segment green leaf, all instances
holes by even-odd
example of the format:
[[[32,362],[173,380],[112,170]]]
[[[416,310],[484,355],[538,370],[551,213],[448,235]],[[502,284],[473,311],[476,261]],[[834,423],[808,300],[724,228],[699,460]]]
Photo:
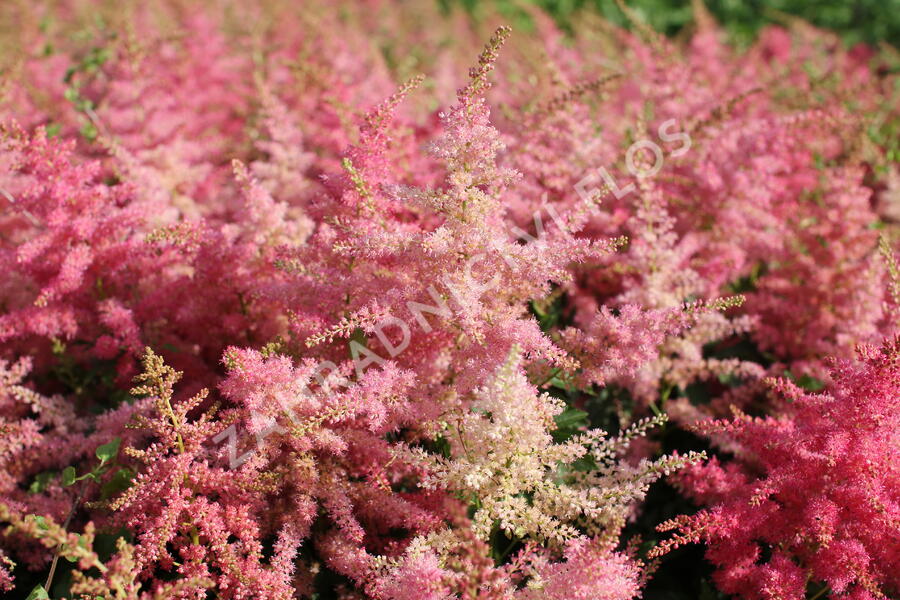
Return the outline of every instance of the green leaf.
[[[61,340],[57,338],[52,338],[52,350],[53,354],[58,355],[62,355],[66,352],[66,347],[65,343]]]
[[[554,418],[557,429],[551,432],[553,439],[558,443],[562,443],[576,435],[581,426],[587,425],[587,421],[588,413],[572,408],[568,408]]]
[[[38,585],[33,589],[27,597],[26,600],[32,600],[49,599],[49,595],[42,585]]]
[[[111,478],[101,487],[101,499],[106,500],[129,488],[131,485],[134,474],[129,468],[121,468],[115,472]]]
[[[70,486],[77,481],[75,467],[69,466],[63,470],[62,475],[62,482],[64,486]]]
[[[102,445],[97,448],[95,453],[98,459],[104,464],[108,461],[116,457],[121,442],[121,438],[117,437],[110,442]]]
[[[48,471],[37,474],[33,482],[29,485],[29,492],[33,494],[43,493],[55,476],[55,473]]]
[[[592,455],[587,455],[575,460],[571,465],[572,470],[582,472],[589,472],[597,470],[598,468],[596,461]]]
[[[89,550],[87,538],[83,535],[78,535],[78,541],[77,546],[85,550]],[[68,562],[73,563],[77,562],[79,560],[77,556],[70,554],[66,555],[63,556]],[[61,548],[60,553],[66,552],[66,545],[64,544]]]
[[[570,388],[566,381],[557,376],[553,376],[547,383],[548,386],[562,390],[568,392]]]
[[[348,346],[351,342],[355,342],[367,349],[368,349],[367,341],[367,337],[365,331],[361,328],[357,326],[352,333],[348,341]],[[352,350],[351,355],[352,357]]]
[[[125,529],[120,529],[111,533],[97,533],[93,541],[92,549],[98,556],[101,562],[108,562],[113,555],[117,552],[117,542],[120,537],[127,542],[131,542],[134,538],[129,531]]]
[[[39,529],[46,532],[49,528],[44,517],[40,515],[28,515],[37,525]]]
[[[568,408],[554,417],[558,429],[572,429],[586,423],[587,413],[578,409]]]
[[[790,371],[786,370],[783,375],[798,386],[806,391],[815,393],[820,391],[825,388],[825,383],[822,381],[814,377],[807,374],[803,374],[798,377]]]
[[[809,392],[818,392],[825,388],[825,383],[818,379],[807,374],[805,374],[797,379],[797,385]]]
[[[98,137],[99,133],[97,129],[93,123],[87,122],[81,127],[80,131],[81,135],[89,141],[94,141]]]

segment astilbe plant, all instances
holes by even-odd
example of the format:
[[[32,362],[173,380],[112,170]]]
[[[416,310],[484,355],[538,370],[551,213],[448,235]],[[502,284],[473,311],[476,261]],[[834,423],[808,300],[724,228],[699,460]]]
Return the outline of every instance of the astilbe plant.
[[[73,171],[71,189],[24,188],[33,172],[26,162],[8,186],[27,228],[40,236],[47,204],[36,200],[84,188],[80,216],[106,237],[83,245],[95,252],[103,240],[126,245],[119,253],[127,278],[116,288],[106,272],[104,294],[131,291],[106,318],[93,316],[91,279],[80,276],[93,262],[69,275],[65,262],[58,268],[67,277],[62,292],[82,294],[89,319],[71,317],[69,329],[22,332],[47,336],[93,338],[90,326],[121,327],[127,358],[137,354],[141,340],[177,335],[182,346],[202,329],[205,317],[226,318],[203,333],[221,344],[230,336],[211,333],[222,326],[250,331],[246,319],[262,306],[274,306],[291,316],[286,340],[263,352],[233,347],[223,357],[229,376],[219,388],[226,403],[217,422],[204,392],[177,401],[173,386],[180,375],[149,350],[144,356],[138,399],[95,423],[99,432],[78,438],[86,450],[99,435],[119,433],[127,444],[122,461],[136,474],[125,492],[112,499],[83,487],[78,495],[62,493],[53,512],[61,520],[67,511],[101,510],[106,526],[124,526],[136,540],[127,560],[141,585],[159,593],[158,574],[172,572],[183,578],[176,594],[203,597],[210,586],[222,597],[290,597],[294,588],[313,585],[304,574],[294,579],[293,556],[302,540],[311,538],[316,555],[375,597],[392,598],[414,593],[395,584],[423,569],[435,578],[434,590],[456,588],[458,578],[432,562],[447,549],[430,545],[429,533],[440,538],[451,507],[443,494],[456,486],[427,484],[431,459],[392,460],[390,433],[406,430],[406,444],[427,441],[469,410],[478,382],[494,370],[525,382],[518,361],[507,363],[509,348],[516,340],[531,357],[560,367],[575,364],[543,334],[525,310],[525,301],[548,292],[547,280],[565,281],[568,262],[610,252],[616,244],[558,236],[549,243],[521,246],[506,229],[499,199],[516,174],[495,164],[501,144],[482,95],[499,48],[508,32],[501,29],[472,71],[433,146],[434,164],[444,164],[446,183],[434,188],[432,175],[420,182],[390,165],[404,149],[390,144],[391,116],[415,82],[367,115],[357,145],[342,161],[344,173],[326,181],[325,194],[305,211],[321,224],[310,234],[302,212],[294,220],[242,163],[235,163],[239,223],[219,228],[213,220],[166,225],[147,213],[167,197],[138,184],[112,186],[133,195],[118,202],[133,221],[107,224],[84,208],[108,206],[106,187],[89,187],[101,170]],[[595,450],[604,467],[594,475],[572,475],[582,489],[566,502],[595,507],[576,520],[577,508],[561,509],[591,533],[608,529],[601,549],[565,550],[565,557],[584,570],[591,558],[625,564],[609,553],[628,510],[654,477],[684,461],[647,463],[619,475],[611,458],[615,445]],[[416,322],[430,337],[415,340],[416,349],[386,363],[375,351],[395,354],[395,344],[379,329],[392,304],[419,311]],[[215,451],[205,443],[237,425],[258,440],[250,460],[234,466],[235,441]],[[493,501],[521,505],[515,496],[542,488],[545,517],[552,526],[555,487],[566,497],[564,483],[520,483]],[[66,173],[70,163],[36,161],[72,149],[39,133],[25,149],[35,154],[35,164]],[[557,546],[580,536],[571,526],[561,538],[548,527],[519,533],[539,544],[552,538]],[[518,284],[488,296],[482,282],[497,271],[518,276]],[[512,594],[521,575],[500,570],[492,579],[497,594]],[[250,283],[241,316],[230,320],[220,298],[232,305],[243,282]],[[113,157],[135,165],[136,150],[109,133]],[[621,572],[621,598],[631,596],[636,588],[636,566]],[[590,436],[559,448],[573,459],[587,454]],[[540,559],[552,589],[553,561],[563,556],[561,547]],[[150,287],[138,275],[148,259],[158,271]],[[333,377],[322,381],[316,360],[332,361]],[[596,496],[607,486],[618,508],[604,507]],[[282,343],[288,352],[307,354],[298,365],[276,352]],[[263,540],[275,535],[275,555],[263,558]],[[189,357],[181,360],[203,379],[210,375]],[[59,222],[60,236],[79,234],[70,221]],[[545,439],[553,427],[552,408],[540,425]],[[193,351],[197,359],[216,347],[204,342]],[[31,498],[18,509],[45,512]],[[491,534],[482,523],[470,545]],[[243,266],[226,276],[219,270],[230,263]],[[513,516],[518,532],[530,513]],[[136,431],[125,435],[119,428],[127,420]],[[317,377],[322,390],[305,395]],[[585,586],[603,586],[586,574]],[[430,325],[422,310],[439,315]],[[336,385],[348,388],[340,394],[327,393]],[[420,298],[437,306],[410,303]]]
[[[624,537],[653,481],[687,466],[675,482],[702,510],[664,525],[679,532],[652,555],[689,541],[704,541],[720,591],[750,598],[802,598],[806,592],[860,600],[898,593],[897,342],[893,341],[898,305],[890,136],[862,135],[875,122],[896,119],[888,78],[869,66],[870,52],[842,50],[828,35],[802,27],[768,30],[745,52],[730,48],[698,2],[697,31],[685,44],[665,39],[634,19],[632,32],[584,20],[567,40],[544,14],[529,10],[536,33],[516,36],[499,27],[455,94],[473,47],[490,32],[423,6],[307,3],[301,12],[278,0],[247,7],[216,0],[201,10],[187,0],[161,0],[113,14],[94,0],[64,0],[49,8],[11,2],[0,10],[20,24],[0,72],[0,517],[0,590],[39,578],[54,596],[129,598],[313,598],[325,593],[380,600],[635,599],[656,565]],[[668,418],[707,437],[716,455],[705,464],[700,453],[662,454],[644,440]],[[597,405],[606,400],[616,422],[595,423]],[[408,31],[421,17],[436,26]]]
[[[808,87],[818,84],[791,61],[785,67],[760,60],[763,47],[737,57],[723,44],[716,29],[705,26],[685,49],[653,36],[615,34],[626,47],[625,57],[609,56],[600,78],[570,72],[570,54],[553,55],[563,76],[576,82],[564,93],[555,92],[549,101],[521,107],[525,114],[508,125],[526,128],[512,152],[513,163],[526,173],[511,215],[523,228],[548,205],[580,223],[579,237],[627,235],[629,241],[624,251],[576,271],[575,285],[568,288],[578,328],[569,335],[602,347],[606,330],[615,324],[618,339],[640,339],[658,327],[644,327],[656,310],[672,310],[689,298],[713,299],[732,289],[746,293],[741,317],[726,319],[711,313],[681,335],[667,334],[645,347],[652,352],[665,340],[659,356],[637,361],[601,364],[588,370],[627,387],[644,405],[671,388],[723,378],[759,379],[759,365],[711,359],[704,348],[717,340],[749,335],[759,349],[771,355],[773,374],[788,368],[822,377],[820,361],[828,355],[849,355],[856,340],[877,341],[882,302],[872,226],[877,218],[852,155],[858,143],[859,125],[827,87],[822,107],[784,102],[780,70],[790,70],[794,86]],[[626,161],[634,140],[656,144],[658,159],[644,149],[631,156],[638,172],[649,168],[641,163],[644,153],[662,169],[649,177],[634,176]],[[868,80],[865,68],[836,59],[834,79]],[[790,55],[792,42],[783,31],[781,51]],[[796,53],[807,57],[812,51],[798,42]],[[630,318],[636,308],[648,311],[643,319]],[[736,72],[753,72],[756,78],[734,78]],[[602,166],[609,177],[604,180],[596,170]],[[618,324],[611,311],[623,312]]]
[[[361,145],[344,160],[345,176],[332,184],[332,196],[315,206],[316,211],[330,210],[325,220],[334,227],[319,229],[305,244],[280,259],[291,279],[287,300],[294,316],[294,336],[306,336],[305,347],[322,348],[319,355],[331,361],[341,379],[354,378],[356,385],[343,394],[290,406],[290,398],[308,385],[315,364],[305,365],[301,372],[270,377],[277,402],[260,403],[252,394],[250,429],[257,433],[275,427],[276,440],[321,456],[313,465],[322,490],[317,492],[337,528],[323,533],[320,552],[334,569],[360,581],[371,594],[385,598],[396,587],[385,582],[403,578],[406,569],[424,569],[435,578],[434,593],[446,586],[441,569],[425,569],[432,552],[447,553],[457,544],[441,531],[414,541],[403,562],[389,556],[404,547],[384,536],[394,528],[424,534],[439,529],[442,511],[431,489],[457,489],[457,485],[427,475],[431,461],[425,455],[416,460],[393,459],[383,434],[401,426],[413,440],[442,435],[470,410],[471,394],[486,371],[518,369],[518,363],[504,367],[510,345],[516,339],[534,359],[560,363],[564,355],[524,316],[523,301],[545,292],[546,278],[566,277],[563,265],[584,255],[608,252],[612,245],[560,238],[529,247],[511,241],[500,217],[498,199],[516,173],[498,169],[493,159],[500,146],[481,95],[506,31],[500,30],[471,72],[471,84],[459,91],[458,102],[444,118],[445,131],[434,146],[434,155],[446,165],[447,181],[444,188],[417,188],[403,182],[385,163],[390,115],[409,87],[368,115],[361,136]],[[505,529],[516,530],[544,511],[526,508],[515,496],[536,491],[535,484],[522,482],[493,501],[521,507]],[[332,317],[339,322],[320,333],[307,334],[325,294],[344,309]],[[285,365],[283,360],[239,353],[226,356],[238,377],[250,376],[253,364]],[[643,480],[669,466],[645,465],[646,475],[634,474],[633,490],[623,494],[623,507],[611,517],[620,525],[630,500],[642,492]],[[498,272],[518,273],[518,283],[491,297],[483,293]],[[427,333],[426,345],[389,311],[412,310],[417,306],[416,324]],[[587,451],[576,443],[534,460],[539,471],[568,452],[573,460]],[[560,538],[548,513],[545,527],[520,531],[541,541],[548,536],[562,541],[576,535],[574,528]],[[403,479],[424,477],[421,490],[398,495],[370,484],[398,485]],[[485,539],[490,533],[489,522],[500,515],[489,510],[481,515],[476,530]],[[427,308],[440,317],[435,321],[425,320],[419,298],[436,303]],[[401,329],[401,339],[389,338],[381,328],[384,322]],[[356,545],[362,542],[368,547],[391,551],[386,557],[370,555]],[[323,281],[320,273],[332,271],[339,286]],[[375,511],[374,506],[396,506],[397,514]],[[287,404],[291,423],[276,421]],[[547,496],[542,502],[552,504],[553,491],[541,482]],[[385,363],[378,353],[393,355],[397,364]],[[449,378],[456,384],[452,391],[438,383]],[[466,454],[465,447],[452,444],[452,454]],[[602,478],[582,485],[602,489]],[[540,424],[545,439],[553,420]],[[413,200],[412,214],[398,199]],[[353,473],[364,481],[341,481]],[[404,264],[413,271],[384,268]],[[599,514],[585,516],[596,527]],[[362,368],[373,363],[383,364],[380,370]],[[391,220],[400,226],[394,231],[385,226]],[[398,352],[397,348],[408,345],[415,351]],[[415,420],[410,398],[417,398]],[[285,295],[277,288],[262,293]],[[263,415],[277,423],[266,427]],[[378,467],[378,458],[392,468]]]
[[[449,457],[434,456],[422,450],[410,450],[399,455],[426,467],[421,486],[449,490],[463,498],[475,498],[476,507],[471,521],[474,532],[486,540],[495,526],[512,539],[546,542],[558,551],[566,547],[567,563],[579,563],[592,553],[591,547],[609,549],[609,541],[617,539],[635,499],[643,496],[652,480],[699,459],[697,455],[641,461],[633,467],[615,461],[633,439],[664,419],[644,420],[624,432],[620,437],[608,439],[602,430],[589,430],[563,443],[554,443],[551,433],[556,427],[554,418],[564,410],[561,402],[546,395],[537,395],[521,371],[519,350],[515,348],[505,364],[483,387],[475,390],[475,399],[457,421],[445,424],[443,435],[449,445]],[[460,543],[453,531],[441,531],[411,545],[419,551],[423,545],[439,553],[448,553]],[[541,575],[527,582],[530,589],[541,589],[545,584]],[[588,580],[568,584],[589,586]],[[603,560],[616,560],[602,551]],[[543,568],[553,571],[548,562]]]
[[[84,340],[102,345],[102,321],[106,321],[109,333],[118,338],[119,343],[134,350],[134,325],[129,322],[128,307],[115,299],[117,289],[137,283],[125,260],[140,262],[141,247],[138,241],[128,234],[144,216],[146,208],[134,199],[131,186],[107,186],[101,180],[101,166],[95,162],[75,163],[72,142],[49,139],[45,130],[39,129],[32,135],[13,127],[3,131],[2,153],[4,166],[2,186],[9,208],[3,218],[3,263],[6,274],[3,289],[4,307],[0,337],[5,341],[26,343],[35,336],[72,339],[83,332]]]
[[[674,538],[663,546],[664,550],[692,540],[708,542],[707,557],[718,566],[717,583],[724,592],[751,598],[780,599],[803,598],[808,585],[819,591],[827,586],[833,598],[889,598],[898,588],[897,568],[900,552],[898,543],[900,472],[896,459],[900,437],[897,406],[900,342],[892,339],[881,346],[860,346],[857,360],[843,359],[832,363],[832,384],[823,394],[808,393],[786,380],[772,381],[772,392],[780,397],[783,409],[776,417],[756,418],[738,413],[733,419],[698,423],[697,430],[715,436],[726,436],[740,444],[736,460],[723,464],[716,460],[689,468],[679,479],[691,496],[710,506],[696,515],[677,519],[662,528],[677,530]]]

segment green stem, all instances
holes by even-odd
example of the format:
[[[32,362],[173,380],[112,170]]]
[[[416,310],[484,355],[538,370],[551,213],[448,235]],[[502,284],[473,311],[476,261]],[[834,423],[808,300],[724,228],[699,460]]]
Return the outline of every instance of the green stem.
[[[67,530],[70,523],[86,490],[86,482],[83,482],[78,495],[62,527],[63,530]],[[55,574],[62,547],[60,543],[56,550],[47,579],[45,583],[45,590],[49,593],[51,584]]]
[[[822,589],[813,596],[808,600],[816,600],[819,598],[829,590],[829,586],[826,584]]]

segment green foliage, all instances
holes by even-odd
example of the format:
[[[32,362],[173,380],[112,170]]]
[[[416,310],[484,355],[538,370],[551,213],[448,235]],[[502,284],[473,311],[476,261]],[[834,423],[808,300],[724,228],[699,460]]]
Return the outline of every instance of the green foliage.
[[[50,483],[58,475],[51,471],[39,473],[29,487],[29,492],[33,494],[41,493],[45,491]]]
[[[74,395],[77,399],[88,398],[103,398],[103,402],[91,401],[87,409],[97,414],[126,402],[132,401],[131,396],[117,384],[117,360],[100,360],[96,359],[85,362],[75,358],[75,354],[61,340],[53,339],[51,349],[57,360],[48,377],[41,384],[58,386],[62,384],[64,393]],[[77,341],[69,344],[74,345],[85,345]]]
[[[540,325],[542,331],[548,331],[552,328],[557,327],[564,321],[563,311],[564,305],[564,298],[562,294],[555,293],[543,300],[530,302],[529,308],[531,312],[537,319]]]
[[[40,531],[47,531],[49,528],[46,522],[46,517],[39,515],[27,515],[26,519],[34,521]]]
[[[30,592],[26,599],[27,600],[32,600],[49,599],[49,596],[43,585],[38,585]]]
[[[64,486],[70,486],[74,484],[79,479],[76,472],[75,468],[71,466],[67,466],[62,473],[61,479]]]
[[[98,459],[100,459],[102,465],[115,457],[118,451],[121,441],[121,439],[117,437],[110,442],[102,445],[97,448],[95,452]]]
[[[818,379],[807,374],[803,374],[799,376],[794,375],[790,370],[784,372],[784,376],[788,378],[798,386],[806,391],[815,393],[821,391],[825,388],[825,383]]]
[[[587,421],[588,413],[568,406],[563,412],[553,417],[558,428],[552,434],[555,441],[559,443],[571,438],[579,432],[581,428],[587,426]]]
[[[847,44],[862,42],[876,44],[881,41],[900,46],[900,0],[705,0],[705,5],[739,45],[749,43],[763,26],[775,23],[784,23],[786,18],[798,17],[820,27],[838,32]],[[626,0],[626,4],[642,19],[656,30],[674,36],[694,20],[690,0]],[[530,0],[546,11],[565,29],[570,29],[578,11],[585,9],[592,10],[612,22],[626,27],[630,25],[614,0]],[[482,7],[493,7],[517,24],[528,21],[527,14],[516,0],[497,0],[490,2],[475,0],[438,0],[447,9],[457,5],[477,15]]]
[[[95,454],[100,461],[92,470],[79,476],[74,466],[68,466],[62,471],[61,481],[64,486],[70,486],[77,482],[87,479],[99,482],[101,478],[111,467],[108,463],[116,457],[121,441],[117,436],[111,441],[96,448]],[[108,482],[103,486],[102,491],[112,494],[127,488],[132,476],[130,469],[125,468],[118,470]]]
[[[106,500],[124,491],[130,487],[135,473],[131,470],[127,468],[119,468],[112,476],[109,480],[102,485],[101,490],[101,499]]]
[[[79,560],[76,556],[65,554],[65,550],[66,544],[63,544],[61,548],[61,552],[64,557],[67,561],[71,563],[75,563]],[[88,545],[87,540],[83,535],[78,535],[78,546],[85,550],[88,549]]]
[[[848,44],[863,42],[874,44],[880,41],[897,44],[900,37],[900,0],[706,0],[705,4],[713,15],[739,43],[749,43],[762,27],[774,23],[784,23],[786,16],[798,17],[820,27],[838,32]],[[691,22],[693,17],[689,2],[682,0],[630,0],[627,4],[656,29],[672,35]],[[613,0],[590,0],[591,4],[611,20],[625,24]]]
[[[111,57],[111,52],[109,48],[101,47],[92,47],[81,60],[67,69],[64,80],[68,86],[64,92],[65,99],[72,103],[77,111],[85,115],[84,121],[80,130],[81,135],[92,143],[99,136],[99,132],[94,121],[94,105],[92,101],[81,94],[81,88],[86,78],[95,75]]]
[[[554,419],[558,429],[575,429],[582,425],[586,424],[586,417],[589,415],[586,412],[572,408],[567,408],[565,411],[554,417]]]

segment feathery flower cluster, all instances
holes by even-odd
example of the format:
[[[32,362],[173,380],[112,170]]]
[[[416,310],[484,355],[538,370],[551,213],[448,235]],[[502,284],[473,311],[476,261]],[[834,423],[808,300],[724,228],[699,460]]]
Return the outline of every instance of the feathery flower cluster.
[[[424,3],[264,2],[157,0],[117,10],[98,0],[62,0],[44,5],[2,3],[0,19],[20,26],[0,31],[0,443],[0,590],[33,598],[339,598],[386,600],[630,600],[638,597],[662,552],[687,541],[704,541],[721,592],[763,599],[802,599],[808,589],[852,600],[898,594],[898,341],[898,170],[890,140],[876,126],[900,123],[887,58],[866,49],[842,49],[829,34],[802,26],[768,30],[745,52],[730,48],[699,2],[693,38],[669,41],[639,23],[629,32],[585,17],[567,37],[537,10],[532,34],[487,28]],[[648,555],[627,533],[654,482],[677,471],[680,491],[706,508],[663,525],[679,532]],[[685,449],[666,455],[641,439],[686,426],[709,437],[712,457]]]
[[[897,462],[900,439],[900,340],[895,339],[880,346],[860,346],[857,361],[841,360],[833,364],[829,393],[808,393],[787,380],[773,380],[772,388],[784,405],[780,415],[757,419],[739,412],[732,420],[710,421],[697,426],[704,433],[725,437],[740,445],[736,460],[723,465],[717,461],[691,467],[678,478],[693,497],[710,506],[696,515],[677,519],[662,528],[678,530],[669,547],[694,539],[709,542],[708,558],[720,568],[716,580],[722,591],[753,599],[803,598],[808,584],[829,589],[833,598],[871,599],[888,597],[899,588],[900,540],[900,466]]]

